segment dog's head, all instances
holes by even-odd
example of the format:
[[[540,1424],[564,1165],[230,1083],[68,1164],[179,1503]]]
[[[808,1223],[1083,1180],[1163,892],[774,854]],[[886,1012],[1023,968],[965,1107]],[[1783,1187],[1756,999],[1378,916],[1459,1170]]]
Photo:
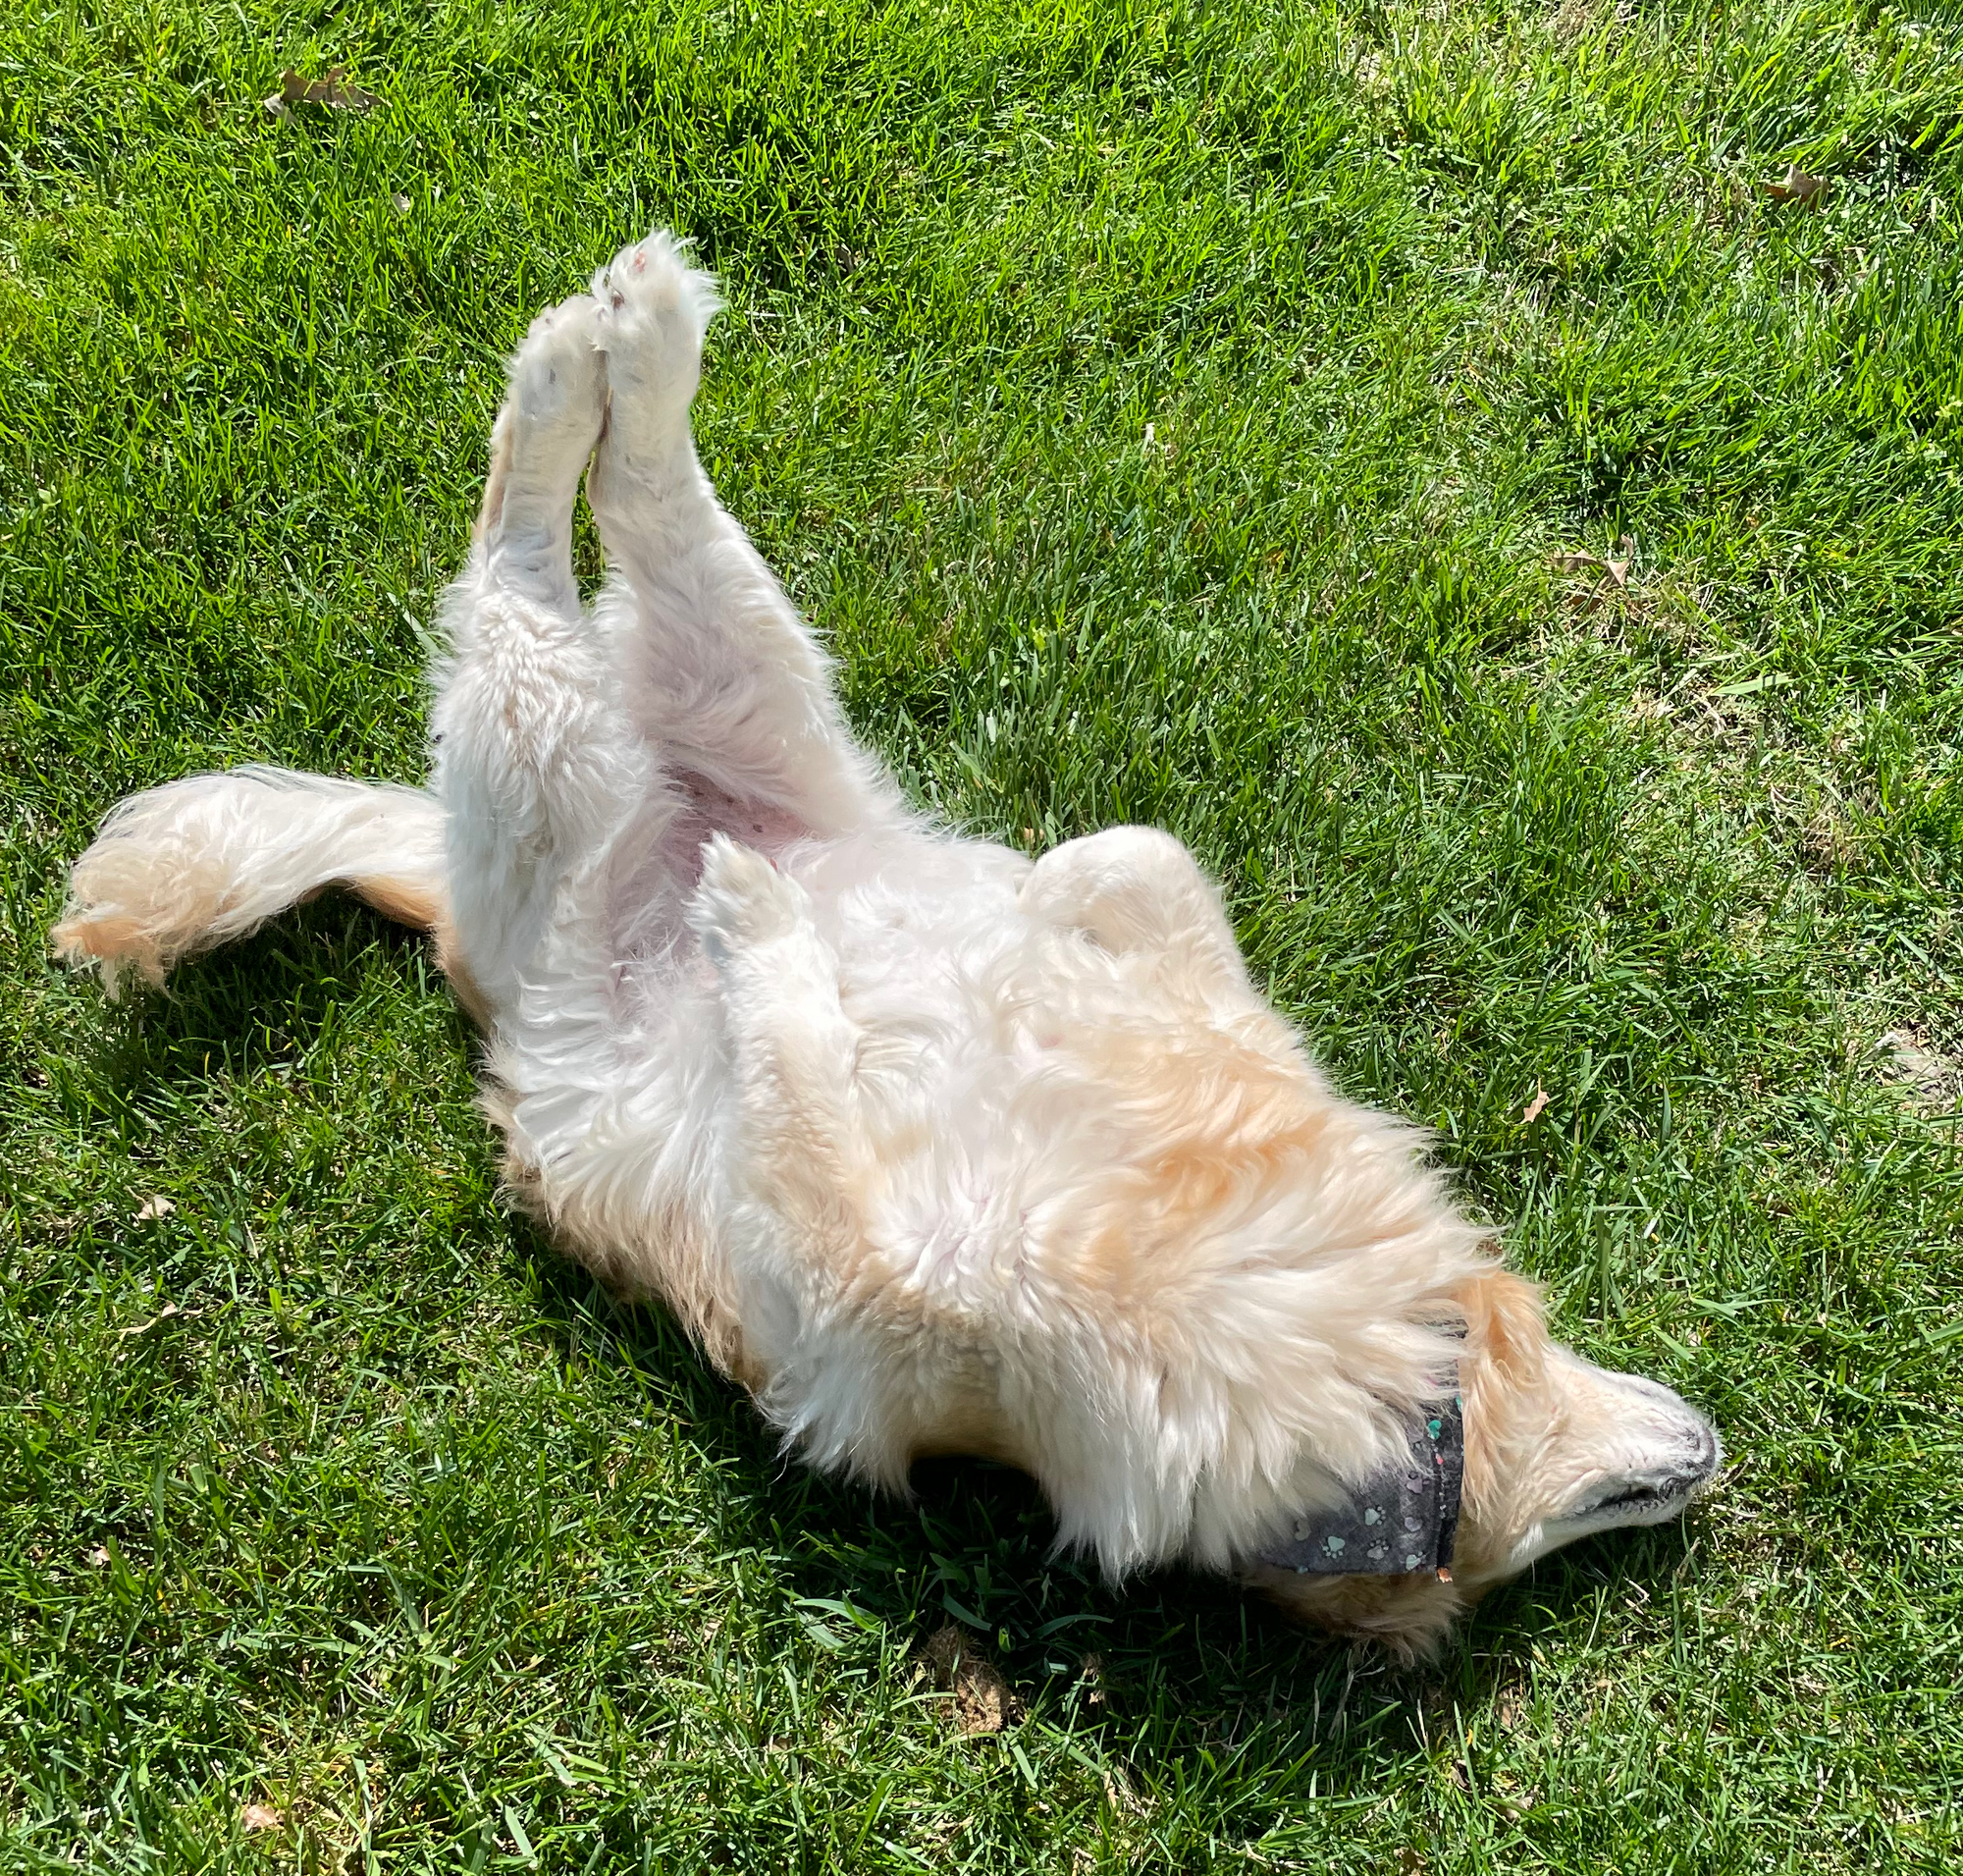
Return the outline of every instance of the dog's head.
[[[1248,1579],[1292,1611],[1329,1628],[1373,1637],[1406,1654],[1430,1651],[1461,1609],[1540,1557],[1581,1537],[1625,1527],[1662,1524],[1679,1515],[1716,1475],[1722,1461],[1721,1443],[1709,1420],[1663,1384],[1590,1365],[1550,1338],[1535,1286],[1497,1268],[1461,1284],[1455,1300],[1464,1310],[1466,1340],[1459,1377],[1462,1402],[1463,1483],[1449,1571],[1432,1566],[1401,1574],[1353,1575],[1301,1572],[1272,1563],[1253,1564]]]

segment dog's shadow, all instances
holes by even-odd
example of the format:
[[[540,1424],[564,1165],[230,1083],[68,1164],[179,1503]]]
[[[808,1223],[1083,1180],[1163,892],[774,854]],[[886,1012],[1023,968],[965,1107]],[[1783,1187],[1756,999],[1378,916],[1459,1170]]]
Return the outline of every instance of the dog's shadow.
[[[377,973],[398,985],[417,984],[428,995],[409,999],[429,1020],[426,1040],[443,1044],[455,1061],[460,1084],[475,1048],[475,1032],[446,992],[425,939],[338,895],[294,908],[243,939],[179,964],[163,992],[133,984],[116,1005],[100,997],[80,998],[82,1019],[69,1061],[53,1063],[69,1109],[119,1125],[151,1090],[171,1091],[220,1075],[241,1084],[268,1073],[288,1078],[364,1002]]]
[[[915,1468],[910,1500],[881,1497],[788,1462],[741,1390],[716,1373],[663,1312],[621,1305],[518,1217],[506,1215],[504,1253],[529,1280],[536,1325],[562,1358],[604,1342],[614,1360],[660,1379],[670,1408],[714,1443],[736,1489],[722,1495],[718,1548],[767,1554],[782,1574],[786,1599],[846,1604],[916,1646],[952,1621],[979,1639],[1003,1678],[1013,1708],[1101,1738],[1105,1750],[1154,1782],[1229,1753],[1250,1764],[1299,1766],[1326,1796],[1380,1790],[1389,1762],[1452,1754],[1463,1720],[1522,1690],[1544,1646],[1564,1647],[1578,1605],[1664,1596],[1689,1561],[1681,1525],[1574,1545],[1491,1596],[1431,1663],[1405,1667],[1374,1649],[1306,1632],[1222,1580],[1164,1570],[1113,1589],[1086,1561],[1052,1555],[1053,1522],[1032,1479],[988,1462],[934,1461]],[[141,1102],[144,1090],[209,1077],[215,1055],[235,1077],[250,1077],[305,1054],[340,1017],[378,946],[441,996],[421,939],[336,899],[290,914],[254,938],[179,970],[168,995],[143,1000],[139,1022],[107,1011],[78,1049],[76,1095],[97,1126]],[[446,999],[431,1010],[431,1043],[453,1045],[459,1073],[474,1045],[472,1029]]]
[[[1436,1661],[1402,1665],[1377,1648],[1309,1632],[1224,1580],[1166,1569],[1113,1588],[1088,1561],[1053,1554],[1054,1521],[1034,1479],[988,1461],[935,1460],[915,1466],[906,1501],[818,1474],[788,1459],[740,1388],[715,1373],[668,1316],[654,1308],[622,1306],[520,1220],[512,1220],[511,1255],[527,1261],[535,1288],[535,1320],[565,1361],[603,1337],[635,1371],[658,1376],[673,1411],[725,1455],[732,1483],[716,1535],[720,1550],[765,1553],[781,1573],[786,1600],[849,1606],[911,1644],[926,1667],[936,1632],[955,1622],[983,1649],[1021,1713],[1100,1739],[1106,1751],[1157,1785],[1183,1766],[1196,1776],[1226,1753],[1252,1766],[1293,1765],[1328,1796],[1380,1793],[1389,1762],[1457,1757],[1468,1723],[1488,1709],[1509,1710],[1526,1695],[1537,1657],[1571,1650],[1578,1610],[1666,1601],[1695,1554],[1682,1525],[1579,1542],[1496,1592],[1456,1629]]]

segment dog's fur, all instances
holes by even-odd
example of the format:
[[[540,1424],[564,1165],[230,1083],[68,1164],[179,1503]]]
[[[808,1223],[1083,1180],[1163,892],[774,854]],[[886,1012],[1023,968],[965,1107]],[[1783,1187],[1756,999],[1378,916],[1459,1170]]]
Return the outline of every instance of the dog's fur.
[[[1112,1575],[1175,1559],[1252,1580],[1303,1614],[1411,1649],[1432,1643],[1466,1598],[1583,1531],[1674,1516],[1717,1468],[1712,1428],[1667,1388],[1594,1368],[1550,1343],[1533,1287],[1501,1268],[1399,1122],[1338,1098],[1249,981],[1215,889],[1174,838],[1123,827],[1029,858],[925,823],[846,728],[820,650],[698,466],[687,421],[716,293],[658,233],[536,322],[514,360],[470,561],[447,601],[451,652],[438,670],[431,791],[256,770],[191,778],[124,802],[76,867],[62,953],[151,979],[334,882],[437,938],[445,970],[490,1039],[486,1103],[505,1137],[510,1184],[567,1250],[621,1292],[661,1298],[810,1460],[899,1489],[921,1454],[989,1455],[1035,1474],[1057,1512],[1060,1541],[1088,1548]],[[1457,1365],[1466,1405],[1465,1499],[1455,1576],[1303,1577],[1251,1562],[1303,1512],[1336,1504],[1405,1453],[1405,1429]],[[613,573],[597,606],[582,611],[568,551],[581,475]]]

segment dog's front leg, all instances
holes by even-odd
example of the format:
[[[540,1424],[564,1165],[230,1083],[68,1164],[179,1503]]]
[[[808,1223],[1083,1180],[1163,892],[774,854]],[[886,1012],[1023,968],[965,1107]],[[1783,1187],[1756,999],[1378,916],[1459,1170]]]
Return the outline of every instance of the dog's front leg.
[[[705,847],[703,876],[689,917],[718,974],[743,1123],[740,1157],[750,1196],[772,1209],[793,1235],[795,1255],[815,1258],[836,1275],[854,1268],[864,1234],[863,1206],[873,1157],[856,1069],[864,1037],[841,1006],[836,958],[812,920],[804,889],[751,849],[718,835]]]
[[[1061,929],[1082,931],[1112,955],[1146,954],[1164,959],[1199,991],[1248,992],[1249,985],[1234,934],[1217,890],[1183,844],[1167,832],[1143,827],[1118,827],[1060,844],[1039,859],[1020,891],[1024,910]]]

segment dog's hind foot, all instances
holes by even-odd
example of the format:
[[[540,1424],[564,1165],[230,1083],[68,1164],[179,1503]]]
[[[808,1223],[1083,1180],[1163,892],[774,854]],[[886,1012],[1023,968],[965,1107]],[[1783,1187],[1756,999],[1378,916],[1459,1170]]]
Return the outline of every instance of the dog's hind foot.
[[[492,465],[479,525],[488,551],[513,570],[568,577],[571,516],[580,479],[603,428],[607,390],[606,364],[596,347],[596,304],[590,295],[580,294],[538,315],[510,363],[507,393],[493,431]]]
[[[597,343],[606,355],[610,402],[609,428],[596,480],[603,485],[612,476],[660,476],[669,458],[687,444],[687,412],[700,382],[702,348],[706,330],[720,303],[712,278],[688,266],[680,243],[663,230],[620,251],[593,280]]]

